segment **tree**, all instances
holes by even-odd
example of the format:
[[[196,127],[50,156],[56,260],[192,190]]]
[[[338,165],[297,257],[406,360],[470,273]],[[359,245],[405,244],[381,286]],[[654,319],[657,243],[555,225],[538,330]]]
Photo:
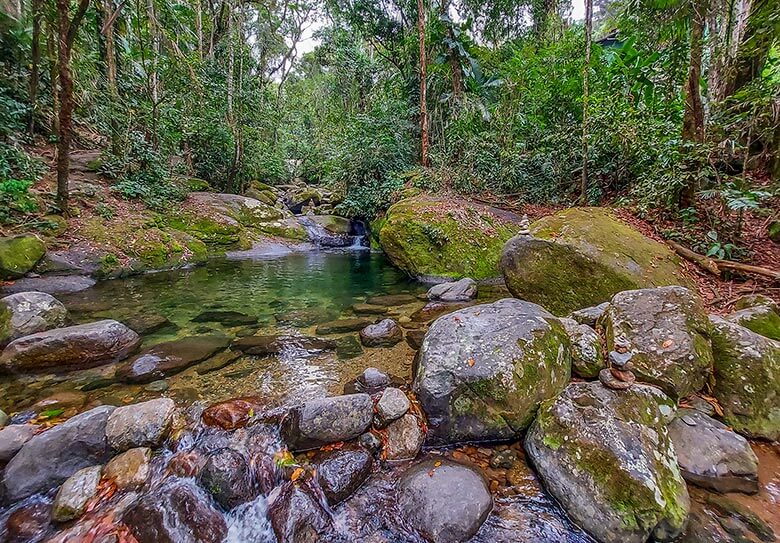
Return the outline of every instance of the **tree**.
[[[685,102],[682,133],[684,139],[699,143],[704,142],[704,109],[701,95],[700,84],[702,73],[703,40],[708,8],[707,0],[692,0],[691,26],[690,37],[690,58],[687,79],[685,85]]]
[[[429,149],[428,116],[427,105],[427,64],[425,38],[425,11],[424,0],[417,0],[417,4],[418,18],[417,22],[419,49],[419,91],[420,95],[419,102],[420,127],[421,135],[421,165],[425,167],[429,166],[429,159],[428,155]]]
[[[585,57],[583,71],[583,107],[582,130],[582,156],[581,189],[580,198],[583,204],[587,202],[588,178],[588,148],[589,142],[588,121],[590,68],[592,37],[593,13],[593,0],[585,0]]]

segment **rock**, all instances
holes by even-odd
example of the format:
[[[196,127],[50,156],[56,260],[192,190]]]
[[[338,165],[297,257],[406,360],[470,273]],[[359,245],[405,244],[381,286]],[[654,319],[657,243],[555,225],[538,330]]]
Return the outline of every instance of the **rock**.
[[[374,367],[369,367],[364,370],[362,374],[352,381],[345,385],[344,390],[346,394],[363,393],[373,395],[383,390],[387,387],[391,385],[391,379],[389,375]]]
[[[235,326],[249,325],[256,324],[258,320],[257,316],[252,316],[236,311],[221,311],[214,310],[210,311],[204,311],[192,319],[192,322],[216,322],[228,327]]]
[[[372,453],[377,453],[382,447],[382,442],[373,432],[367,432],[358,437],[358,441],[359,445]]]
[[[53,370],[62,371],[89,368],[122,360],[135,351],[140,343],[140,337],[124,325],[114,320],[103,320],[92,323],[50,330],[29,335],[13,341],[5,348],[0,356],[0,368],[8,372],[40,372]]]
[[[727,426],[704,414],[691,409],[681,409],[667,429],[677,452],[677,458],[683,477],[690,483],[722,493],[733,492],[757,493],[759,489],[757,471],[759,462],[746,439],[730,430]]]
[[[121,321],[137,333],[142,336],[148,335],[166,329],[174,329],[178,327],[166,317],[162,315],[150,312],[143,313],[131,316]]]
[[[409,347],[416,351],[420,349],[425,336],[427,332],[426,330],[408,330],[406,333],[406,340]]]
[[[457,281],[438,284],[430,288],[427,293],[428,300],[440,300],[446,302],[456,302],[469,301],[477,297],[477,284],[472,278],[464,278]]]
[[[310,218],[331,233],[335,235],[349,235],[352,230],[352,224],[350,220],[345,218],[334,215],[317,215]]]
[[[745,543],[757,541],[773,542],[775,538],[772,529],[758,517],[746,508],[740,506],[724,497],[710,495],[704,504],[693,500],[687,530],[678,543]]]
[[[373,457],[367,450],[361,447],[347,447],[340,450],[329,451],[318,454],[313,463],[316,470],[317,480],[329,504],[333,506],[343,501],[353,494],[363,483],[371,473],[373,462]]]
[[[447,302],[433,301],[435,302],[430,302],[410,316],[410,320],[413,322],[426,323],[430,322],[442,316],[453,312],[468,306],[469,304],[457,302]]]
[[[605,322],[608,350],[632,352],[632,369],[638,380],[656,385],[673,398],[681,398],[700,390],[707,381],[712,365],[712,352],[709,340],[711,327],[699,299],[688,289],[675,286],[627,291],[616,294],[605,314]]]
[[[357,437],[369,428],[373,414],[373,402],[368,394],[353,394],[312,400],[292,409],[282,421],[281,433],[285,442],[291,450],[305,450],[319,447],[326,444],[341,441],[348,441]]]
[[[336,353],[339,360],[351,359],[363,354],[363,348],[357,335],[351,334],[339,337],[334,340],[336,344]]]
[[[38,501],[14,510],[8,517],[6,522],[4,543],[28,543],[39,540],[45,533],[49,527],[51,516],[51,505],[46,502],[42,502]]]
[[[383,315],[387,313],[389,309],[385,306],[379,305],[374,305],[366,303],[357,303],[352,306],[352,311],[357,315]]]
[[[34,268],[37,263],[42,259],[46,251],[45,245],[40,239],[33,235],[27,234],[10,237],[0,237],[0,280],[16,279],[21,277]]]
[[[765,337],[776,340],[780,340],[780,310],[775,302],[752,306],[737,311],[726,317],[726,319]]]
[[[555,396],[563,390],[570,377],[571,366],[569,338],[559,320],[535,304],[515,299],[505,299],[494,303],[474,306],[460,310],[435,321],[426,335],[419,353],[414,378],[413,389],[428,419],[428,440],[433,444],[445,444],[468,441],[491,441],[512,439],[530,424],[540,403]]]
[[[569,317],[577,322],[577,323],[586,325],[595,328],[599,319],[601,318],[609,305],[609,302],[605,302],[596,306],[580,309],[571,313]]]
[[[406,414],[410,407],[410,403],[405,393],[397,388],[390,387],[385,389],[376,405],[376,412],[379,423],[383,427]]]
[[[559,502],[571,519],[601,543],[644,543],[651,537],[660,542],[672,541],[683,532],[689,510],[689,498],[686,486],[677,466],[675,450],[666,429],[674,413],[675,403],[655,387],[637,384],[624,391],[613,391],[596,382],[571,383],[556,400],[544,403],[526,437],[525,447],[546,488]]]
[[[231,345],[231,349],[240,351],[247,355],[260,356],[272,356],[280,354],[283,350],[288,349],[302,350],[310,353],[314,353],[336,349],[337,345],[333,340],[323,338],[300,336],[291,336],[265,335],[259,336],[256,335],[239,338],[233,341]]]
[[[505,246],[501,257],[500,268],[510,292],[516,297],[542,305],[556,315],[565,315],[575,310],[604,302],[620,291],[666,285],[689,285],[688,281],[683,274],[679,259],[669,247],[647,237],[615,217],[610,210],[602,208],[570,208],[533,222],[530,236],[515,236]]]
[[[138,543],[222,543],[227,535],[227,526],[221,513],[212,506],[209,497],[191,480],[172,478],[166,481],[151,493],[143,496],[124,513],[122,520],[128,527]]]
[[[774,532],[772,528],[749,508],[724,496],[711,494],[707,496],[706,503],[707,508],[717,513],[721,517],[717,520],[729,534],[739,535],[740,531],[746,537],[750,531],[761,541],[770,542],[776,541]]]
[[[780,243],[780,221],[776,220],[770,222],[767,228],[767,235],[770,240],[776,243]]]
[[[111,406],[100,406],[78,415],[61,424],[35,436],[27,442],[6,466],[3,480],[6,491],[6,500],[17,501],[39,492],[47,490],[61,483],[80,469],[105,462],[111,453],[106,434],[106,424],[109,416],[115,408]]]
[[[1,409],[0,410],[0,428],[2,428],[8,424],[9,418],[7,414]]]
[[[575,320],[562,317],[561,321],[571,341],[572,371],[582,378],[588,379],[597,377],[601,369],[605,368],[605,362],[603,354],[603,344],[600,337],[593,328],[584,324],[578,324]]]
[[[40,427],[32,424],[13,424],[0,429],[0,464],[4,464],[11,460],[22,447],[27,442],[33,437]]]
[[[237,360],[241,357],[241,353],[232,351],[223,351],[198,364],[195,371],[200,375],[204,375],[216,371],[223,369]]]
[[[385,458],[390,461],[405,460],[414,459],[419,453],[425,441],[425,435],[416,416],[411,414],[407,414],[392,423],[387,427],[387,441],[385,445]]]
[[[214,404],[205,409],[202,414],[203,423],[209,426],[215,426],[227,430],[233,430],[239,428],[245,427],[254,416],[262,411],[265,406],[258,397],[246,397],[242,398],[237,398]]]
[[[66,391],[57,392],[40,400],[31,407],[37,413],[41,413],[46,411],[50,412],[54,410],[58,410],[79,409],[84,406],[87,400],[87,396],[84,392],[78,391]]]
[[[773,299],[761,294],[754,294],[752,295],[744,295],[735,300],[733,306],[735,310],[740,310],[755,307],[759,307],[764,306],[769,307],[775,310],[778,310],[778,304]]]
[[[54,500],[52,510],[52,519],[58,522],[66,522],[78,518],[83,514],[88,501],[95,496],[101,476],[101,466],[92,466],[80,470],[66,480],[60,488]]]
[[[402,341],[403,337],[403,333],[401,329],[395,321],[391,319],[384,319],[378,323],[367,326],[360,331],[360,339],[362,344],[367,347],[390,347]]]
[[[199,475],[199,480],[202,487],[206,489],[223,508],[228,511],[242,504],[254,500],[260,492],[253,483],[249,465],[245,457],[239,452],[229,448],[221,448],[210,454]]]
[[[117,369],[116,376],[118,380],[130,383],[149,383],[178,373],[189,367],[202,361],[227,348],[231,341],[231,337],[221,334],[209,334],[205,335],[190,336],[175,340],[157,344],[123,363]]]
[[[507,449],[502,451],[496,451],[490,460],[489,464],[494,469],[511,469],[518,460],[518,453],[511,449]]]
[[[152,450],[147,447],[131,448],[110,460],[103,470],[104,477],[114,482],[118,489],[134,489],[139,488],[146,484],[151,472],[151,460]]]
[[[356,318],[349,318],[347,319],[341,319],[325,323],[318,325],[315,331],[317,335],[321,335],[338,334],[356,331],[358,331],[373,323],[370,319]]]
[[[135,447],[157,447],[161,445],[167,436],[171,426],[175,409],[174,401],[166,397],[121,407],[113,411],[108,419],[105,432],[112,449],[122,452]]]
[[[64,326],[68,316],[67,310],[60,302],[50,295],[40,292],[21,292],[0,299],[0,347],[12,341],[21,337]]]
[[[144,390],[148,392],[161,393],[167,391],[170,387],[169,382],[164,379],[153,381],[145,386],[144,385]]]
[[[447,460],[437,461],[429,460],[410,467],[401,477],[399,485],[399,506],[404,519],[428,541],[432,543],[459,543],[467,541],[476,533],[491,511],[493,504],[487,484],[482,475],[470,467]]]
[[[511,213],[482,205],[471,201],[453,198],[420,195],[400,201],[389,208],[378,234],[381,247],[393,264],[412,276],[418,278],[454,278],[470,277],[476,280],[491,278],[499,276],[498,261],[504,243],[519,231],[520,217]]]
[[[283,325],[288,325],[294,327],[308,327],[317,324],[333,320],[336,315],[331,310],[320,307],[312,307],[310,308],[293,310],[282,313],[276,313],[274,316],[278,324]]]
[[[416,297],[410,294],[390,294],[386,295],[372,296],[365,301],[369,305],[387,307],[399,306],[417,302],[418,301]]]
[[[737,432],[749,437],[772,440],[780,440],[780,343],[716,316],[710,316],[714,329],[712,338],[715,384],[713,394],[721,405],[725,422]]]
[[[320,541],[332,541],[333,522],[329,512],[325,507],[326,499],[323,493],[311,478],[307,476],[294,482],[289,481],[275,488],[268,497],[268,517],[270,521],[278,543],[314,543]]]

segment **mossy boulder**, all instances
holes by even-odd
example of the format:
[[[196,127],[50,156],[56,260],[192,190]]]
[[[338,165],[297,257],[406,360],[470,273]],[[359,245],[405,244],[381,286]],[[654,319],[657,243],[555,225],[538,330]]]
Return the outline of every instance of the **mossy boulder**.
[[[4,347],[8,343],[22,337],[47,330],[64,326],[68,317],[68,313],[64,305],[49,294],[34,292],[21,292],[0,298],[0,347]]]
[[[726,317],[727,320],[736,323],[749,329],[756,333],[768,338],[776,340],[780,340],[780,309],[774,301],[768,298],[762,296],[754,297],[749,306],[747,300],[739,299],[738,303],[742,308]]]
[[[46,251],[45,245],[38,237],[28,234],[24,234],[11,237],[6,237],[0,238],[0,280],[12,279],[16,279],[21,277],[32,269],[43,257]]]
[[[499,276],[498,261],[504,244],[519,231],[520,217],[514,214],[485,206],[467,200],[420,195],[399,201],[388,209],[384,223],[372,223],[372,236],[376,226],[380,226],[378,237],[380,245],[392,263],[415,278],[445,278],[456,279],[470,277],[476,280],[491,278]]]
[[[590,379],[596,378],[601,370],[606,367],[603,349],[603,341],[596,331],[591,327],[569,318],[561,318],[560,320],[569,336],[571,343],[572,371],[581,378]]]
[[[188,178],[186,181],[186,186],[189,192],[206,192],[212,190],[210,184],[205,180],[198,178]]]
[[[350,220],[336,215],[317,215],[310,218],[330,233],[336,235],[350,235],[352,224]]]
[[[723,409],[723,418],[735,431],[749,437],[776,440],[780,439],[780,342],[768,338],[735,323],[716,316],[710,316],[714,328],[712,338],[715,383],[713,393]]]
[[[536,419],[526,437],[525,447],[546,488],[559,502],[575,522],[602,543],[644,543],[650,539],[660,542],[672,541],[683,532],[690,508],[690,502],[686,485],[679,470],[673,444],[667,432],[667,425],[674,417],[675,403],[657,388],[645,385],[635,385],[624,391],[613,391],[596,382],[571,383],[558,398],[543,403]]]
[[[511,239],[503,249],[500,265],[507,287],[514,296],[540,304],[556,315],[565,315],[575,310],[606,302],[619,291],[667,285],[689,285],[688,279],[683,275],[679,258],[665,245],[647,237],[614,216],[607,208],[571,208],[543,218],[531,224],[531,235],[519,235]]]
[[[569,339],[560,321],[538,305],[514,299],[504,299],[491,304],[472,306],[441,317],[434,322],[422,342],[415,369],[413,389],[428,419],[428,441],[436,445],[470,441],[492,441],[516,438],[531,422],[540,403],[558,395],[569,382],[571,367]]]

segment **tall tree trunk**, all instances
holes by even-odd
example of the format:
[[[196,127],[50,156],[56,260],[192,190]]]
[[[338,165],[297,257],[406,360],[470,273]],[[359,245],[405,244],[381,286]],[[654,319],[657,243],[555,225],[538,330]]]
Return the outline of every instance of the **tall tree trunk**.
[[[588,170],[589,148],[589,130],[588,126],[589,116],[589,82],[591,55],[592,29],[593,9],[593,0],[585,0],[585,58],[583,72],[583,109],[582,132],[582,161],[581,184],[581,193],[580,197],[584,205],[587,201],[588,179],[589,172]]]
[[[707,14],[707,0],[692,0],[692,12],[690,44],[690,58],[689,69],[685,89],[685,105],[683,121],[682,137],[690,141],[699,142],[704,142],[704,113],[700,87],[700,82],[702,69],[703,41],[704,30]]]
[[[117,64],[116,60],[115,36],[115,16],[114,11],[116,8],[113,0],[103,0],[102,6],[105,23],[102,32],[105,38],[105,63],[106,83],[110,101],[110,105],[112,110],[116,107],[118,100]],[[111,153],[115,156],[119,155],[120,149],[119,125],[116,115],[112,113],[110,122],[111,136]]]
[[[454,47],[449,47],[447,55],[451,71],[451,77],[452,95],[454,102],[459,103],[463,94],[463,87],[462,72],[460,62],[457,51]],[[446,30],[447,36],[451,43],[455,43],[455,35],[452,27],[453,23],[451,21],[446,24]],[[440,8],[440,15],[449,17],[449,0],[442,0]]]
[[[425,19],[424,0],[417,0],[418,16],[417,24],[419,37],[419,66],[420,88],[420,117],[421,139],[421,165],[426,168],[429,164],[428,152],[429,150],[429,134],[427,104],[427,65],[425,39]]]
[[[29,84],[29,92],[30,114],[28,129],[29,135],[32,137],[35,131],[35,122],[37,111],[37,97],[40,75],[40,64],[41,54],[40,45],[42,14],[41,12],[42,4],[42,0],[33,0],[31,5],[33,26],[32,31],[31,58],[31,66]]]
[[[59,96],[58,69],[57,56],[55,48],[56,38],[55,23],[49,20],[47,23],[48,28],[47,43],[47,54],[49,62],[52,99],[52,117],[51,130],[52,134],[59,134],[60,127],[59,118],[60,103]]]
[[[146,0],[147,14],[151,43],[152,55],[151,70],[149,70],[149,82],[150,98],[152,102],[152,141],[154,149],[157,150],[159,142],[158,135],[158,122],[160,98],[160,88],[158,70],[158,63],[160,52],[160,37],[155,10],[154,0]]]
[[[204,46],[203,35],[202,8],[202,0],[195,0],[195,17],[196,31],[198,43],[198,54],[200,59],[203,60],[203,50]]]

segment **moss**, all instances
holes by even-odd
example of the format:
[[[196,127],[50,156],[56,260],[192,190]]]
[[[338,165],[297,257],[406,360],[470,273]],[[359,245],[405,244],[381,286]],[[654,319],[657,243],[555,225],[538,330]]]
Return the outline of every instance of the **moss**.
[[[729,318],[732,322],[736,322],[754,332],[764,337],[776,340],[780,340],[780,315],[770,307],[755,307],[740,311]]]
[[[179,215],[168,217],[165,222],[169,227],[189,234],[209,245],[228,246],[238,244],[240,240],[241,225],[237,224],[226,224],[204,216],[198,216],[188,213],[184,213]]]
[[[0,238],[0,279],[15,279],[21,277],[32,269],[41,259],[45,255],[46,249],[44,243],[34,235],[20,235],[14,237]]]
[[[188,178],[186,182],[186,186],[189,192],[206,192],[211,190],[210,184],[206,181],[202,179],[196,178]]]
[[[274,221],[257,225],[257,230],[268,235],[294,240],[305,241],[310,240],[306,231],[295,219],[286,219],[288,220]]]

